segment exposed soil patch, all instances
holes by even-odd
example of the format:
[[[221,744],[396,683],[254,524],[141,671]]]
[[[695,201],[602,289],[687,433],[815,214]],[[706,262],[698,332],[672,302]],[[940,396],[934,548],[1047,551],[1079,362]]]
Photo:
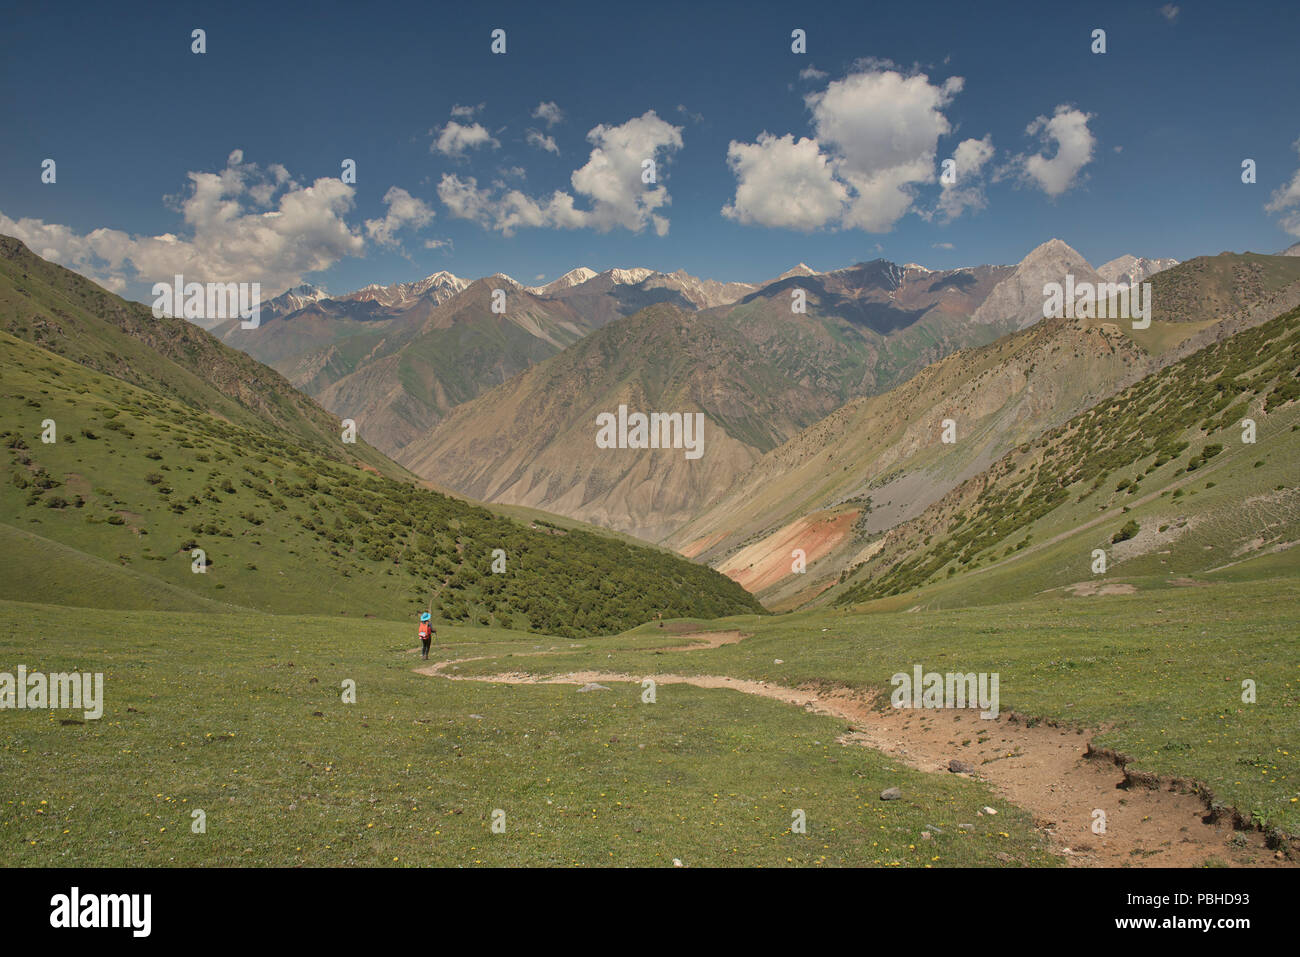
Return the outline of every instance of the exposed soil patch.
[[[701,650],[715,648],[725,645],[737,643],[750,636],[738,630],[726,631],[692,633],[681,636],[690,640],[691,644],[673,646],[654,650],[667,652]]]
[[[65,484],[69,492],[80,495],[85,499],[90,500],[92,491],[91,483],[82,475],[78,473],[67,473],[65,476]]]
[[[1204,516],[1195,516],[1188,518],[1179,518],[1161,525],[1148,520],[1133,538],[1112,545],[1110,552],[1111,560],[1115,563],[1131,560],[1166,548],[1192,531],[1204,522]]]
[[[816,516],[800,518],[774,533],[740,551],[718,566],[720,571],[752,592],[759,592],[794,574],[792,567],[792,552],[796,549],[803,550],[807,564],[811,564],[838,547],[852,532],[859,510],[853,509],[832,515],[820,514]]]
[[[1080,582],[1064,588],[1076,596],[1083,597],[1127,594],[1131,594],[1137,591],[1136,587],[1132,584],[1124,583]]]
[[[697,539],[684,545],[679,551],[684,557],[693,558],[727,538],[725,532],[718,532]]]

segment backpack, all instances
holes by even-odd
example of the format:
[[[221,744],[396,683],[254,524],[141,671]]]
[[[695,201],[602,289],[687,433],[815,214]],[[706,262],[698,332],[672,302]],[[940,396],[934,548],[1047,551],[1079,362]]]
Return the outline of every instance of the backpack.
[[[430,639],[432,630],[430,623],[426,622],[422,622],[419,627],[418,635],[421,640]]]

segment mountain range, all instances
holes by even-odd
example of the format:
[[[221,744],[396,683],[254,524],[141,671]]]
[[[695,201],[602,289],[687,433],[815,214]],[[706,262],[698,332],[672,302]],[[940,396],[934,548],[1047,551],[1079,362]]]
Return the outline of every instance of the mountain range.
[[[801,426],[850,397],[883,389],[954,349],[986,342],[1031,319],[1027,307],[1015,315],[974,314],[1012,267],[984,266],[942,271],[878,260],[822,274],[802,263],[763,283],[724,282],[640,268],[610,269],[600,274],[581,266],[545,285],[526,287],[504,274],[471,281],[442,272],[411,282],[369,287],[335,297],[309,285],[290,290],[265,304],[260,328],[248,331],[233,319],[212,329],[221,340],[272,366],[335,414],[354,420],[369,442],[398,460],[428,456],[425,448],[412,448],[455,408],[614,321],[626,319],[651,306],[671,306],[683,312],[720,318],[742,332],[759,361],[805,369],[812,394],[796,404],[810,408],[791,421]],[[781,424],[760,429],[756,447],[763,450],[789,433]],[[807,298],[807,312],[793,314],[788,298],[798,287]],[[504,313],[491,311],[494,289],[506,292]],[[825,359],[833,366],[825,372],[813,367]]]
[[[354,420],[370,442],[393,456],[461,404],[567,346],[610,321],[662,302],[693,310],[732,300],[752,291],[753,285],[699,280],[682,272],[664,274],[641,268],[608,270],[600,274],[582,266],[543,286],[526,287],[504,273],[469,281],[442,271],[413,282],[369,286],[334,298],[313,287],[299,287],[271,300],[263,310],[261,327],[248,331],[237,321],[221,322],[212,330],[221,340],[274,367],[336,414]],[[504,312],[492,311],[492,292],[505,292]]]
[[[1115,282],[1136,274],[1153,284],[1153,321],[1147,330],[1105,320],[1041,320],[1043,284],[1070,273],[1079,281],[1108,281],[1065,243],[1055,239],[1036,248],[1017,266],[934,272],[880,262],[801,278],[810,305],[806,314],[791,314],[785,299],[797,282],[783,279],[735,304],[691,313],[663,305],[614,322],[463,406],[397,456],[405,466],[476,498],[552,510],[662,543],[726,572],[778,610],[811,600],[863,557],[885,531],[911,518],[1017,446],[1210,343],[1270,318],[1300,301],[1300,270],[1294,258],[1225,253],[1150,272],[1152,261],[1106,264]],[[593,446],[595,416],[623,405],[635,409],[703,412],[709,453],[699,463],[659,450],[597,452]],[[957,422],[959,442],[951,452],[940,447],[940,422]],[[790,571],[793,548],[802,548],[809,566],[801,575]]]
[[[656,543],[716,568],[779,611],[838,596],[850,571],[872,565],[887,539],[1010,454],[1185,357],[1300,304],[1300,257],[1226,253],[1184,262],[1123,256],[1095,268],[1066,243],[1055,238],[1037,246],[1018,263],[939,270],[880,259],[822,273],[802,263],[766,283],[725,283],[645,269],[575,270],[531,288],[503,274],[467,281],[449,273],[332,296],[315,287],[299,286],[264,304],[261,328],[243,331],[236,320],[215,327],[212,334],[275,366],[289,381],[241,390],[237,379],[266,380],[256,363],[241,372],[221,372],[232,360],[180,328],[153,337],[161,348],[192,355],[197,345],[211,357],[193,367],[228,383],[236,416],[254,412],[339,457],[326,417],[293,386],[315,397],[327,411],[360,425],[358,453],[395,479],[411,475],[472,500],[556,515]],[[1078,283],[1152,282],[1155,314],[1148,329],[1099,319],[1042,319],[1044,286],[1070,275]],[[597,449],[594,440],[597,417],[621,409],[703,416],[705,454],[696,459],[674,449]],[[124,377],[149,368],[108,350],[88,350],[94,338],[50,335],[58,309],[22,322],[19,308],[9,330],[38,344],[80,342],[78,359]],[[36,271],[53,268],[8,241],[9,257]],[[126,323],[131,339],[150,339],[148,324]],[[100,314],[130,315],[96,298]]]
[[[482,500],[531,505],[615,528],[647,539],[682,544],[669,536],[718,497],[763,456],[851,400],[889,391],[950,354],[982,346],[1041,320],[1044,282],[1073,272],[1079,279],[1101,279],[1069,245],[1055,239],[1034,249],[1018,265],[936,270],[879,260],[825,273],[800,268],[731,303],[690,312],[678,304],[657,306],[609,322],[597,332],[460,407],[426,434],[394,453],[409,468]],[[589,455],[594,416],[618,408],[705,413],[710,453],[705,464],[653,453]],[[792,307],[802,297],[803,312]]]

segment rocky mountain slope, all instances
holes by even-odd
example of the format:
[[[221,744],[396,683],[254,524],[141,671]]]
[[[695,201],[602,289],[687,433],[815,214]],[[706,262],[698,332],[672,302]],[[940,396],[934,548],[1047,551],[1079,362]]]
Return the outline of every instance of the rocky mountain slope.
[[[505,274],[470,281],[442,271],[414,282],[369,286],[343,296],[329,297],[316,290],[291,291],[273,300],[258,330],[247,330],[232,320],[213,329],[222,340],[277,369],[328,409],[357,422],[362,434],[390,456],[430,429],[452,409],[563,348],[605,323],[656,303],[668,303],[693,311],[736,300],[757,288],[753,285],[696,279],[682,271],[666,274],[643,268],[612,269],[600,274],[581,266],[542,286],[525,287]],[[493,289],[505,291],[504,312],[492,310]]]
[[[1126,386],[1220,340],[1250,328],[1300,303],[1300,279],[1289,259],[1232,254],[1189,261],[1153,277],[1153,321],[1146,331],[1103,320],[1046,320],[979,350],[958,352],[886,395],[853,401],[768,454],[720,498],[665,542],[724,570],[777,608],[806,602],[830,586],[844,569],[872,555],[882,534],[910,518],[1007,451]],[[1189,313],[1185,303],[1213,302],[1218,297],[1233,302],[1237,308],[1209,318],[1202,307]],[[938,423],[947,417],[956,423],[958,442],[943,447]],[[790,552],[802,547],[808,562],[806,572],[793,572]]]
[[[1096,271],[1106,282],[1127,284],[1136,282],[1140,283],[1159,272],[1177,265],[1178,261],[1170,258],[1154,259],[1124,255],[1099,266]]]
[[[711,506],[665,541],[685,554],[711,563],[777,608],[806,601],[871,550],[880,533],[915,516],[957,484],[981,471],[1012,447],[1061,422],[1141,375],[1148,367],[1146,354],[1114,325],[1059,318],[1046,321],[983,347],[950,355],[889,392],[852,401],[766,455]],[[806,568],[795,572],[794,549],[802,550]]]
[[[940,271],[877,260],[824,274],[801,267],[735,303],[691,313],[667,303],[612,322],[551,359],[461,407],[427,435],[397,453],[402,464],[479,499],[540,507],[655,540],[672,533],[723,493],[756,459],[852,398],[884,392],[955,350],[983,345],[1027,321],[1018,302],[1001,318],[988,309],[982,322],[971,319],[994,292],[1010,282],[1036,281],[1053,267],[1077,268],[1082,259],[1060,243],[1065,252],[1017,277],[1014,267],[986,266]],[[707,452],[695,462],[655,449],[594,450],[595,415],[623,406],[647,412],[703,412],[707,426]],[[574,294],[603,294],[594,279],[570,291]]]
[[[908,599],[926,607],[1024,597],[1054,588],[1078,595],[1132,592],[1151,585],[1196,586],[1198,577],[1245,565],[1295,568],[1300,528],[1300,494],[1294,469],[1300,442],[1300,311],[1296,309],[1213,344],[1147,377],[1076,417],[1013,449],[986,470],[958,486],[919,515],[891,529],[825,598],[841,604],[893,597],[922,588]]]

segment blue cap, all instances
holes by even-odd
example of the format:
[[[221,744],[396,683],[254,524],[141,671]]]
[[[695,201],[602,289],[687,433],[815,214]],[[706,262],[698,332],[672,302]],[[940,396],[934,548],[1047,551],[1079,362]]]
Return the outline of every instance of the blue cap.
[[[422,622],[431,620],[431,615],[427,612],[421,614],[420,619]]]

